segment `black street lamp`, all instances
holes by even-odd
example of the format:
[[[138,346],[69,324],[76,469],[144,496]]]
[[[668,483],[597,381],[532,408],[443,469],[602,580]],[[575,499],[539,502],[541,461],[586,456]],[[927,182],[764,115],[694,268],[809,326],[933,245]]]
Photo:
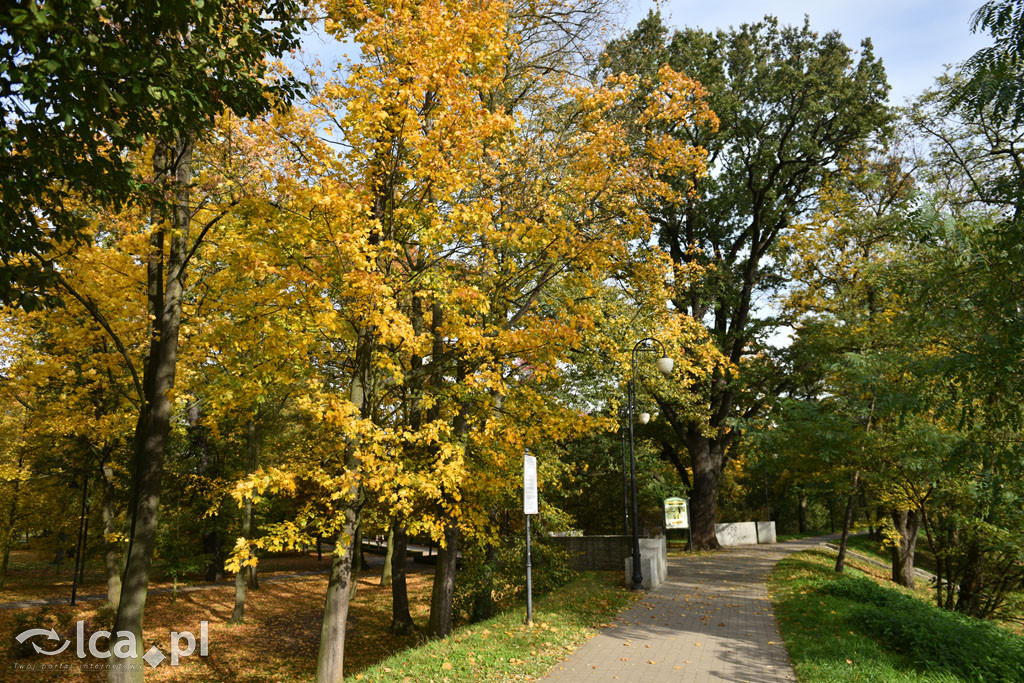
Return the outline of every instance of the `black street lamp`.
[[[621,454],[623,493],[624,519],[624,535],[628,536],[630,532],[629,517],[629,486],[627,474],[627,469],[626,428],[625,421],[627,410],[626,408],[620,409],[619,421],[621,438]]]
[[[635,410],[635,370],[637,353],[643,349],[649,342],[657,344],[661,350],[662,356],[655,361],[656,368],[667,377],[672,371],[674,364],[673,360],[667,356],[663,343],[654,338],[646,338],[640,340],[634,345],[631,356],[631,376],[628,386],[630,463],[632,496],[632,586],[634,590],[642,588],[642,571],[640,565],[640,558],[637,492],[633,418]],[[649,421],[651,415],[644,413],[641,417],[641,422],[645,424]]]

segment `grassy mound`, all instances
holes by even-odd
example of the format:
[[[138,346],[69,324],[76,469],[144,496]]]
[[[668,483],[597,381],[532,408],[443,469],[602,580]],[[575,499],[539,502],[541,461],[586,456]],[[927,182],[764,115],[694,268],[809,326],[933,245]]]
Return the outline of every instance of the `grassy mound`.
[[[837,577],[832,570],[835,557],[819,550],[797,553],[777,564],[768,583],[774,609],[799,680],[816,683],[856,681],[903,682],[1024,681],[1024,639],[993,624],[946,611],[897,586],[883,586],[849,566],[845,575]]]

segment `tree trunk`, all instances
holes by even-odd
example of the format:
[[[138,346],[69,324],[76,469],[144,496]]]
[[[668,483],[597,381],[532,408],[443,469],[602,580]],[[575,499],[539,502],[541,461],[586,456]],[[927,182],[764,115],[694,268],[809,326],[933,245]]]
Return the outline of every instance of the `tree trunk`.
[[[165,447],[170,427],[187,252],[189,248],[189,229],[191,214],[189,187],[191,172],[192,141],[188,139],[169,144],[158,142],[154,154],[154,177],[168,181],[173,198],[171,241],[165,277],[164,268],[164,238],[167,231],[162,202],[154,208],[154,228],[151,234],[147,272],[149,313],[151,317],[149,351],[144,378],[145,403],[141,408],[136,430],[133,474],[132,519],[125,573],[114,630],[134,633],[136,647],[132,657],[121,658],[115,648],[107,679],[112,683],[143,681],[142,624],[152,557],[155,546]]]
[[[966,556],[958,587],[955,610],[971,616],[982,617],[981,602],[982,572],[984,564],[984,556],[976,540],[971,540],[968,545]]]
[[[934,554],[936,567],[936,579],[935,583],[936,593],[935,595],[937,607],[943,608],[943,593],[945,584],[944,575],[944,567],[943,554],[937,545],[938,537],[936,533],[937,530],[933,530],[927,511],[922,501],[919,501],[919,515],[925,530],[928,543]]]
[[[2,563],[0,563],[0,589],[2,589],[5,583],[8,571],[10,554],[12,548],[13,538],[13,534],[8,534],[5,540],[4,545]]]
[[[322,620],[321,635],[317,658],[316,683],[343,683],[344,667],[344,645],[352,579],[352,552],[349,551],[359,524],[364,493],[361,487],[357,486],[351,491],[352,499],[343,509],[340,527],[336,535],[329,581]],[[366,328],[358,330],[354,360],[354,368],[350,390],[349,399],[362,418],[368,418],[371,401],[368,396],[373,343],[372,333]],[[346,443],[344,464],[346,471],[358,473],[360,465],[356,442]]]
[[[718,490],[723,456],[722,445],[696,435],[690,440],[689,448],[693,465],[693,489],[691,495],[691,539],[693,548],[701,550],[715,549],[719,548],[715,528]]]
[[[59,567],[62,564],[66,557],[67,551],[67,535],[65,531],[62,530],[57,532],[56,541],[57,545],[54,558],[51,563]]]
[[[408,635],[416,629],[410,611],[407,587],[407,571],[406,567],[408,538],[405,529],[396,522],[392,527],[390,537],[393,548],[391,560],[392,586],[392,621],[390,627],[390,632],[397,635]]]
[[[117,533],[117,516],[114,506],[115,493],[113,483],[113,469],[108,465],[104,465],[102,469],[103,490],[102,509],[103,532],[104,536],[103,551],[107,590],[107,599],[116,612],[119,606],[121,589],[120,547],[118,542],[109,540]]]
[[[217,529],[211,529],[203,533],[202,539],[203,551],[210,559],[204,572],[204,579],[208,582],[220,582],[224,577],[224,560],[221,541],[221,535]],[[220,516],[218,512],[213,518],[213,524],[217,524]]]
[[[244,609],[246,597],[246,589],[247,589],[245,577],[246,573],[246,567],[240,567],[235,577],[235,590],[234,607],[230,621],[231,623],[240,624],[244,622]],[[243,535],[247,531],[243,522]]]
[[[343,683],[343,671],[346,622],[350,603],[352,556],[351,548],[358,520],[358,515],[354,506],[346,509],[342,526],[335,540],[329,581],[323,616],[317,663],[316,683]]]
[[[807,495],[801,487],[798,493],[798,528],[800,533],[806,533],[807,529],[807,506],[808,504]]]
[[[231,619],[231,623],[243,623],[247,583],[248,567],[243,566],[239,568],[235,578],[235,603]],[[256,471],[259,459],[260,443],[260,438],[257,427],[253,419],[249,419],[246,424],[247,465],[246,472],[250,475]],[[252,499],[247,497],[244,502],[242,512],[241,527],[242,537],[248,540],[252,538]]]
[[[941,606],[948,610],[954,610],[957,592],[955,588],[958,584],[958,570],[956,561],[950,552],[959,544],[959,535],[955,526],[955,522],[947,517],[945,520],[940,521],[940,528],[945,527],[941,532],[945,537],[945,541],[940,548],[935,548],[937,556],[945,555],[946,579],[946,587],[944,601]]]
[[[251,590],[259,590],[258,569],[258,565],[250,565],[245,568],[244,574],[247,586]],[[251,534],[252,522],[252,510],[250,504],[249,509],[249,524],[250,532]]]
[[[389,586],[392,582],[392,567],[391,565],[394,553],[394,530],[393,527],[388,530],[386,552],[380,583],[381,586]]]
[[[900,585],[911,589],[915,588],[914,558],[919,528],[919,520],[916,510],[892,510],[891,514],[895,528],[899,535],[899,545],[892,548],[892,580]]]
[[[4,542],[2,563],[0,563],[0,589],[2,589],[5,583],[9,566],[9,560],[13,542],[13,529],[9,528],[5,535]],[[11,508],[16,507],[12,504]]]
[[[247,424],[248,459],[247,470],[249,474],[255,473],[259,466],[261,450],[262,434],[258,424],[254,420],[250,419]],[[247,587],[253,590],[258,590],[259,586],[258,579],[258,565],[250,565],[245,572]],[[244,512],[249,535],[245,538],[251,538],[254,513],[253,507],[250,501],[245,507]]]
[[[364,560],[362,552],[362,526],[358,525],[352,543],[352,563],[350,589],[350,600],[354,599],[358,586],[359,575],[364,565]]]
[[[843,522],[839,553],[838,554],[835,567],[835,572],[841,574],[844,570],[848,536],[852,522],[854,506],[859,478],[859,469],[853,474],[853,489],[848,497]]]
[[[197,471],[200,476],[210,476],[210,464],[209,451],[206,430],[202,422],[202,400],[196,400],[188,406],[186,414],[188,425],[188,430],[190,456],[198,459]],[[205,529],[202,533],[202,544],[204,554],[209,557],[209,561],[204,571],[204,579],[209,582],[218,582],[224,577],[224,561],[221,544],[221,538],[218,528],[220,521],[219,508],[209,521],[204,523]]]
[[[2,564],[0,564],[0,589],[2,589],[6,581],[9,565],[9,560],[15,534],[17,507],[20,485],[20,475],[23,462],[23,453],[19,448],[18,465],[19,478],[14,479],[12,495],[7,517],[3,545],[3,555]]]
[[[457,556],[458,528],[454,520],[450,520],[445,524],[444,535],[444,544],[439,550],[435,570],[432,593],[428,632],[432,637],[443,638],[450,634],[453,623],[453,605]]]
[[[9,565],[9,560],[13,542],[14,531],[13,526],[9,526],[4,536],[3,553],[2,564],[0,564],[0,589],[2,589],[6,581]],[[12,501],[10,508],[10,514],[9,519],[13,519],[16,509],[16,504]]]

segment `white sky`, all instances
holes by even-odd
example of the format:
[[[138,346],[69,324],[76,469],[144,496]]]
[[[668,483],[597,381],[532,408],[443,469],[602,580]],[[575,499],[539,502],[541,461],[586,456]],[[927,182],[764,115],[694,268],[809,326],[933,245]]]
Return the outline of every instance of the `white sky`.
[[[876,56],[882,59],[892,88],[890,102],[898,105],[929,87],[944,70],[944,65],[962,61],[990,42],[986,35],[970,33],[970,16],[983,0],[774,0],[768,2],[749,0],[665,0],[659,3],[667,26],[674,27],[692,26],[706,29],[725,28],[759,20],[766,14],[774,14],[784,24],[802,24],[804,15],[809,15],[811,28],[822,33],[837,29],[849,46],[857,46],[865,36],[872,39]],[[648,0],[631,0],[628,4],[625,26],[632,27],[657,4]]]
[[[882,58],[892,87],[890,102],[898,105],[929,87],[944,70],[944,66],[962,61],[988,43],[987,36],[970,33],[970,14],[981,4],[983,0],[773,0],[769,2],[750,0],[663,0],[657,3],[652,0],[623,0],[622,29],[629,30],[651,9],[660,6],[667,25],[673,27],[693,26],[711,30],[756,21],[768,13],[776,15],[783,24],[801,24],[805,14],[810,17],[811,27],[820,33],[838,29],[849,46],[857,46],[865,36],[872,39],[877,56]],[[303,45],[304,51],[328,64],[341,56],[346,48],[315,30],[307,33]]]

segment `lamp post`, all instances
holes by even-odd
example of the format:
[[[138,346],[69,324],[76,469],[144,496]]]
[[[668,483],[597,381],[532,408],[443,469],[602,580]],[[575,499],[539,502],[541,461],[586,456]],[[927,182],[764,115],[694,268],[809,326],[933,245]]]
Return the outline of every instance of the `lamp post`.
[[[621,449],[622,471],[624,518],[624,535],[628,536],[630,532],[629,517],[629,482],[627,474],[626,424],[625,426],[626,409],[621,409],[619,422],[621,437]]]
[[[642,588],[642,571],[640,565],[640,559],[637,492],[633,418],[635,410],[635,370],[637,353],[650,343],[655,343],[660,347],[662,355],[655,363],[657,368],[663,375],[668,376],[672,371],[674,363],[672,359],[667,356],[663,342],[654,338],[646,338],[638,341],[633,347],[631,357],[631,375],[628,386],[630,463],[632,498],[632,586],[634,590]],[[647,413],[643,413],[640,417],[643,424],[647,423],[651,416]]]

